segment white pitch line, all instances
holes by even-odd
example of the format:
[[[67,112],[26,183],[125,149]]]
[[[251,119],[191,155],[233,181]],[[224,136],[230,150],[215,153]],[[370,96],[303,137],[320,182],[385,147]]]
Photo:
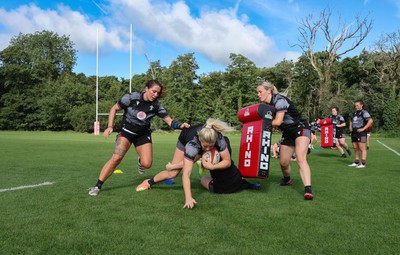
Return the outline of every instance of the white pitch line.
[[[50,182],[43,182],[43,183],[31,185],[28,185],[15,187],[3,189],[0,189],[0,192],[3,192],[17,190],[31,188],[33,188],[46,185],[51,185],[54,183]]]
[[[376,141],[381,144],[388,149],[393,152],[398,156],[400,156],[400,153],[386,145],[378,140]]]

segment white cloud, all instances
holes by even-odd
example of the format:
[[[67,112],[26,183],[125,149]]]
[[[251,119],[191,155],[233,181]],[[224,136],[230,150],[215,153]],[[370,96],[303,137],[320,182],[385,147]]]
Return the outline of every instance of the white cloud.
[[[97,29],[99,29],[99,46],[104,45],[116,49],[121,49],[128,48],[124,45],[121,34],[118,29],[110,31],[106,29],[104,25],[99,21],[90,21],[88,17],[63,5],[59,5],[56,10],[47,10],[41,9],[34,4],[24,5],[8,12],[4,9],[0,9],[0,15],[1,17],[0,24],[7,28],[8,34],[3,32],[0,36],[4,45],[0,45],[0,49],[4,49],[8,44],[12,36],[16,36],[20,33],[33,33],[45,30],[53,31],[61,35],[69,35],[71,40],[75,43],[75,48],[81,52],[96,52],[96,46]]]
[[[288,60],[292,60],[297,61],[297,59],[302,55],[299,52],[289,51],[284,53],[277,59],[277,62],[282,61],[284,59]]]
[[[101,20],[93,20],[85,14],[74,10],[62,4],[58,5],[56,9],[41,9],[36,4],[23,5],[10,11],[0,8],[0,27],[4,27],[0,33],[0,50],[4,49],[8,44],[12,36],[16,36],[20,33],[33,33],[44,30],[54,31],[60,35],[69,35],[71,40],[75,43],[75,48],[81,53],[94,53],[96,49],[96,30],[99,29],[99,45],[102,53],[106,52],[129,51],[129,24],[133,24],[135,31],[133,48],[146,53],[149,48],[157,47],[158,42],[168,43],[182,52],[193,52],[203,55],[215,63],[226,65],[229,61],[229,53],[241,54],[249,58],[259,66],[272,66],[284,58],[288,59],[297,58],[298,54],[291,52],[279,52],[274,43],[260,28],[252,24],[247,15],[243,14],[239,16],[237,14],[241,1],[239,0],[230,8],[216,10],[206,6],[195,16],[185,2],[179,1],[171,4],[163,0],[152,1],[148,0],[109,0],[110,6],[100,5],[103,15]],[[96,2],[92,0],[94,6],[100,7]],[[294,1],[289,4],[295,5]]]
[[[248,23],[248,18],[245,16],[238,18],[236,14],[238,4],[232,8],[220,10],[215,10],[203,9],[197,18],[191,14],[190,9],[183,1],[176,2],[172,4],[167,3],[163,1],[151,2],[148,0],[113,0],[110,8],[115,15],[115,19],[122,23],[130,22],[134,24],[135,29],[157,39],[191,51],[198,52],[206,56],[215,63],[228,64],[230,53],[242,54],[252,60],[258,65],[267,66],[271,66],[281,59],[277,59],[285,53],[278,53],[273,41],[256,26]]]

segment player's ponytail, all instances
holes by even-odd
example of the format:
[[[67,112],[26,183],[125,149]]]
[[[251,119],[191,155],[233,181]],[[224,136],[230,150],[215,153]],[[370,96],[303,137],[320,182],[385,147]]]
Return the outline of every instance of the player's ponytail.
[[[278,91],[274,84],[272,84],[272,83],[268,81],[266,81],[262,82],[259,86],[263,86],[265,89],[266,90],[271,90],[273,94],[278,94]]]
[[[233,127],[231,127],[226,123],[222,121],[217,119],[209,118],[206,122],[205,127],[200,130],[198,135],[200,140],[200,141],[208,143],[214,143],[216,142],[218,137],[218,133],[216,132],[231,132],[235,130]]]

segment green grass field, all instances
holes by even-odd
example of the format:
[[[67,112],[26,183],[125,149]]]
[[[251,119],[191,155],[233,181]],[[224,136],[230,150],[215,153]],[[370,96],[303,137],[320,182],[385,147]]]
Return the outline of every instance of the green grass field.
[[[349,168],[352,158],[342,159],[336,150],[317,148],[308,157],[312,172],[314,201],[303,200],[303,189],[296,163],[292,164],[294,184],[291,188],[273,185],[282,178],[278,162],[273,158],[269,179],[260,180],[263,186],[261,191],[243,191],[237,194],[221,195],[211,194],[202,188],[196,170],[192,175],[192,193],[198,204],[194,210],[182,209],[184,196],[180,178],[175,179],[174,185],[157,184],[151,191],[136,192],[135,188],[143,179],[151,177],[164,168],[165,164],[171,160],[178,134],[153,134],[154,148],[154,166],[143,175],[137,173],[136,153],[132,149],[119,167],[125,173],[112,175],[103,186],[102,193],[97,197],[90,197],[86,190],[95,184],[101,168],[113,152],[114,136],[106,140],[101,136],[68,132],[4,132],[0,133],[0,205],[0,254],[247,254],[400,254],[400,157],[372,138],[366,169]],[[400,138],[394,139],[379,138],[380,141],[400,153]],[[14,187],[44,183],[52,181],[53,185],[17,190],[8,190]],[[236,162],[240,135],[230,135]]]

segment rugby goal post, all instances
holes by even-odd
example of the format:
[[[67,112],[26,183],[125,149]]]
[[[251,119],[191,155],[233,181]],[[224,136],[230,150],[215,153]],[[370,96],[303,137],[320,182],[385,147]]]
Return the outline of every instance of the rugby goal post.
[[[104,115],[108,116],[110,114],[108,113],[99,113],[98,110],[98,105],[99,77],[98,66],[99,68],[99,63],[98,59],[99,59],[98,55],[99,51],[98,40],[98,28],[97,28],[96,49],[96,118],[94,124],[94,135],[99,135],[100,133],[100,122],[98,118],[99,115]],[[130,59],[129,76],[130,74],[129,91],[131,94],[132,90],[132,41],[132,24],[130,24]],[[116,115],[123,115],[123,113],[116,113]]]

